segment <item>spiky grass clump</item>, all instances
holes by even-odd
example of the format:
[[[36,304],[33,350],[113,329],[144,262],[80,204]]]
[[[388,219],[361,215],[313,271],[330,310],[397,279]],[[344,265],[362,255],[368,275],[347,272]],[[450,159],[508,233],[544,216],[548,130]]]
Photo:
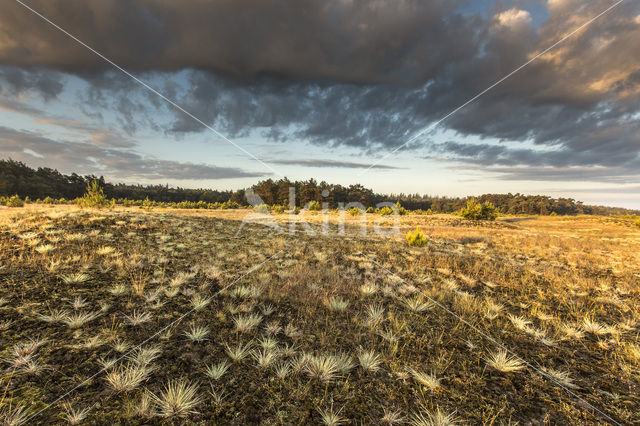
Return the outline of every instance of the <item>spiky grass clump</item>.
[[[108,384],[113,391],[118,392],[129,392],[139,387],[142,382],[147,379],[153,369],[145,365],[134,362],[129,362],[107,373],[106,378]]]
[[[88,415],[90,411],[90,407],[86,407],[82,409],[76,409],[69,403],[64,403],[63,405],[64,413],[63,417],[68,424],[73,425],[79,425],[85,420]]]
[[[73,329],[82,327],[82,326],[91,321],[92,321],[100,316],[100,312],[74,312],[64,317],[63,321],[68,327]]]
[[[133,326],[137,326],[150,321],[152,319],[152,315],[148,312],[134,310],[131,315],[124,315],[128,323]]]
[[[516,328],[523,331],[527,329],[531,323],[531,321],[526,318],[522,316],[517,316],[509,314],[508,317],[511,322],[514,326]]]
[[[373,351],[370,350],[366,351],[359,351],[358,356],[359,363],[363,370],[369,372],[375,372],[379,370],[382,362],[380,356]]]
[[[86,306],[87,306],[88,303],[86,299],[80,296],[76,296],[71,304],[72,304],[72,307],[76,310],[80,309]]]
[[[566,324],[564,324],[561,329],[566,339],[571,339],[578,340],[583,338],[584,337],[584,333],[583,331],[579,329]]]
[[[276,376],[277,377],[282,380],[285,380],[286,378],[289,374],[291,370],[291,362],[286,361],[288,362],[281,362],[275,365],[274,369]]]
[[[382,322],[385,310],[383,306],[379,304],[370,304],[365,311],[366,315],[365,324],[370,327],[375,327]]]
[[[423,297],[418,296],[413,298],[403,298],[402,300],[404,305],[411,311],[415,313],[420,313],[424,312],[433,308],[433,303],[429,301],[425,301]]]
[[[246,333],[252,330],[256,327],[261,323],[263,316],[256,314],[252,314],[248,315],[243,315],[233,318],[234,323],[236,331],[242,333]]]
[[[567,388],[577,389],[579,387],[574,383],[574,379],[571,377],[569,372],[561,370],[557,370],[552,368],[543,368],[543,371],[556,381],[562,385]]]
[[[118,296],[118,295],[122,295],[128,292],[128,288],[126,285],[122,284],[116,284],[107,290],[112,294]]]
[[[340,409],[337,413],[333,411],[333,407],[325,410],[318,409],[318,414],[320,414],[320,420],[324,426],[336,426],[344,424],[347,422],[347,419],[340,417]]]
[[[380,423],[387,425],[392,425],[401,424],[405,422],[405,418],[400,410],[392,410],[388,408],[383,408],[383,416],[380,420]]]
[[[327,384],[336,378],[340,372],[338,362],[335,357],[327,355],[308,355],[304,361],[304,369],[309,376]]]
[[[602,335],[607,334],[607,327],[597,322],[590,317],[584,317],[582,324],[582,328],[585,332],[596,335]]]
[[[268,316],[275,312],[275,307],[271,304],[267,304],[261,307],[261,311],[264,316]]]
[[[365,283],[360,287],[360,291],[363,296],[369,296],[373,295],[379,291],[377,290],[379,290],[377,285],[373,283]]]
[[[204,341],[209,333],[209,329],[205,326],[198,326],[192,325],[189,330],[185,331],[185,336],[190,340],[196,342],[200,342]]]
[[[39,320],[49,323],[55,323],[64,322],[65,318],[69,315],[69,311],[62,309],[51,309],[48,314],[39,314],[38,317]]]
[[[206,366],[205,369],[205,375],[209,378],[213,380],[219,380],[228,370],[230,365],[226,361],[222,361],[217,364]]]
[[[201,398],[197,395],[198,389],[197,385],[191,384],[184,380],[172,380],[167,383],[163,392],[159,395],[152,394],[152,398],[156,405],[161,416],[166,417],[174,417],[183,418],[192,415],[198,414],[196,407],[202,402]]]
[[[273,364],[277,359],[277,353],[275,350],[263,349],[263,350],[255,352],[252,355],[256,361],[259,368],[265,368]]]
[[[61,277],[64,283],[69,285],[76,284],[80,284],[85,282],[89,280],[89,275],[82,273],[73,273],[75,274],[64,275]]]
[[[55,246],[51,244],[44,244],[44,245],[37,246],[35,250],[39,253],[42,254],[46,254],[51,252],[55,250]]]
[[[308,376],[325,383],[329,383],[340,375],[345,374],[355,366],[351,357],[347,354],[343,353],[315,355],[307,353],[303,353],[294,363],[295,370],[302,370],[306,372]]]
[[[129,412],[134,416],[143,417],[141,418],[150,419],[156,415],[155,407],[154,407],[152,395],[149,391],[144,391],[140,396],[138,400],[133,402],[132,406],[130,407]]]
[[[191,304],[194,310],[198,311],[203,309],[210,303],[210,299],[203,298],[203,297],[198,294],[195,294],[191,299]]]
[[[0,421],[3,426],[20,426],[25,425],[31,414],[24,406],[18,406],[12,409],[10,405],[0,411]]]
[[[429,373],[417,371],[413,369],[409,369],[408,371],[415,381],[426,388],[433,391],[439,389],[441,385],[441,379],[437,378],[433,371]]]
[[[330,409],[322,410],[318,410],[321,420],[322,424],[326,426],[336,426],[341,425],[346,423],[346,419],[339,416],[339,412],[335,413],[332,408]]]
[[[326,306],[331,310],[337,312],[342,312],[346,310],[349,305],[349,302],[339,297],[332,297],[326,301]]]
[[[414,413],[409,420],[409,424],[413,426],[448,426],[460,424],[459,420],[455,417],[454,413],[445,413],[438,407],[433,411],[426,411]]]
[[[154,361],[159,358],[162,352],[161,348],[157,346],[149,346],[145,347],[141,347],[135,350],[128,358],[137,364],[145,366],[150,365]]]
[[[270,337],[264,337],[266,338],[262,338],[259,342],[259,344],[263,349],[268,350],[273,350],[277,349],[278,345],[278,341]]]
[[[95,251],[97,255],[106,256],[114,254],[116,251],[116,249],[110,246],[104,246]]]
[[[241,361],[251,354],[251,349],[252,345],[250,341],[248,344],[242,345],[238,344],[237,346],[233,347],[226,345],[226,351],[229,357],[235,362]]]
[[[488,365],[493,368],[499,371],[507,373],[514,372],[521,370],[525,367],[524,363],[520,359],[513,357],[508,354],[506,350],[500,348],[500,350],[490,355],[486,360]]]
[[[640,363],[640,344],[629,343],[625,345],[625,353],[627,357],[628,360],[634,363]]]

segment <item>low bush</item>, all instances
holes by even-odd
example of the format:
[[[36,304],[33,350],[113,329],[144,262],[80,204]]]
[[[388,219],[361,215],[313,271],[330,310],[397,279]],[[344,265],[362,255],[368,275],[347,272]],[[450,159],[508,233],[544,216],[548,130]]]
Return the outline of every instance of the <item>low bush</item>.
[[[400,203],[401,202],[397,202],[396,205],[397,210],[400,215],[404,215],[408,214],[408,210],[403,207]]]
[[[320,211],[322,207],[321,208],[321,203],[317,201],[310,201],[308,205],[308,210],[313,211]]]
[[[494,205],[488,202],[483,203],[479,203],[475,198],[470,198],[467,202],[467,206],[461,209],[459,213],[460,216],[466,219],[473,220],[495,220],[498,214],[498,212]]]
[[[427,237],[423,233],[420,228],[417,228],[413,231],[409,231],[406,236],[406,239],[409,245],[410,246],[414,246],[421,247],[427,244]]]
[[[388,215],[392,215],[394,214],[394,210],[391,208],[387,206],[384,207],[379,209],[377,209],[377,213],[378,213],[383,216]]]
[[[360,209],[356,207],[352,207],[347,210],[351,216],[359,216],[363,214],[364,213],[363,210]]]
[[[18,195],[14,195],[10,197],[0,197],[0,204],[4,205],[8,207],[23,207],[25,203],[25,201],[21,199]]]

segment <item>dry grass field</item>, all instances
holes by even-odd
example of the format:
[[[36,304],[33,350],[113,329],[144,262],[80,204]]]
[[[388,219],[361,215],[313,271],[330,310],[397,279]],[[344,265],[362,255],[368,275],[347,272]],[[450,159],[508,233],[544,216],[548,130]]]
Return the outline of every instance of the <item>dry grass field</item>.
[[[360,235],[360,217],[347,217],[344,235],[339,235],[337,215],[305,214],[316,235],[308,235],[298,216],[294,236],[260,224],[247,224],[236,234],[245,211],[146,211],[138,209],[82,210],[72,207],[30,207],[0,210],[0,421],[4,424],[326,424],[401,424],[424,425],[469,424],[640,424],[640,230],[631,219],[608,217],[509,217],[478,225],[449,215],[399,217],[400,235],[377,236],[372,225],[389,227],[394,219],[368,215],[368,235]],[[429,239],[424,247],[408,247],[403,235],[419,226]],[[276,220],[288,231],[288,215],[276,215]]]

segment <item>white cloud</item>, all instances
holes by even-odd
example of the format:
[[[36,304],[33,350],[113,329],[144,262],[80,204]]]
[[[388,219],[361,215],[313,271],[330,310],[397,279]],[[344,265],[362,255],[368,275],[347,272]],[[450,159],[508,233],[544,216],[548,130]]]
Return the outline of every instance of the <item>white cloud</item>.
[[[501,12],[495,15],[495,18],[499,25],[510,28],[515,30],[519,30],[528,27],[531,23],[531,16],[528,11],[514,8]]]

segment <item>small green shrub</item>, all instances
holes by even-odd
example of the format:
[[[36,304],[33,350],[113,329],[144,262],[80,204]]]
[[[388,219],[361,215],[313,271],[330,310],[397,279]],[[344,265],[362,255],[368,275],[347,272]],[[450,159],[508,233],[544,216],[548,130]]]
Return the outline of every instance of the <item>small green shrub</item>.
[[[375,209],[373,207],[369,207],[366,209],[366,213],[375,213]]]
[[[640,217],[637,217],[635,221],[635,225],[639,227],[640,227]]]
[[[317,201],[310,201],[308,205],[308,210],[313,211],[320,211],[321,209],[321,203]]]
[[[479,203],[475,198],[470,198],[467,202],[467,206],[459,211],[459,215],[466,219],[473,220],[495,220],[498,214],[498,212],[494,205],[488,202],[483,203]]]
[[[93,181],[87,184],[87,191],[82,198],[77,199],[77,204],[82,207],[93,208],[102,208],[110,206],[112,204],[105,196],[102,188],[97,180],[93,180]]]
[[[281,205],[276,205],[272,206],[272,212],[278,214],[283,214],[285,211],[285,207]]]
[[[1,197],[0,200],[0,204],[4,205],[8,207],[23,207],[25,203],[25,201],[21,199],[18,195],[14,195],[10,197]]]
[[[408,210],[403,207],[398,201],[396,204],[397,211],[398,210],[399,215],[404,215],[408,214]]]
[[[391,208],[387,206],[384,207],[377,210],[378,213],[383,216],[387,215],[391,215],[394,214],[394,210]]]
[[[406,236],[407,241],[410,246],[414,246],[421,247],[427,244],[427,238],[422,232],[420,228],[417,228],[413,231],[409,231]]]
[[[356,207],[352,207],[347,210],[351,216],[359,216],[363,214],[364,213],[363,210],[360,209]]]
[[[155,206],[155,202],[150,200],[147,196],[142,202],[141,207],[146,209],[150,209]]]

